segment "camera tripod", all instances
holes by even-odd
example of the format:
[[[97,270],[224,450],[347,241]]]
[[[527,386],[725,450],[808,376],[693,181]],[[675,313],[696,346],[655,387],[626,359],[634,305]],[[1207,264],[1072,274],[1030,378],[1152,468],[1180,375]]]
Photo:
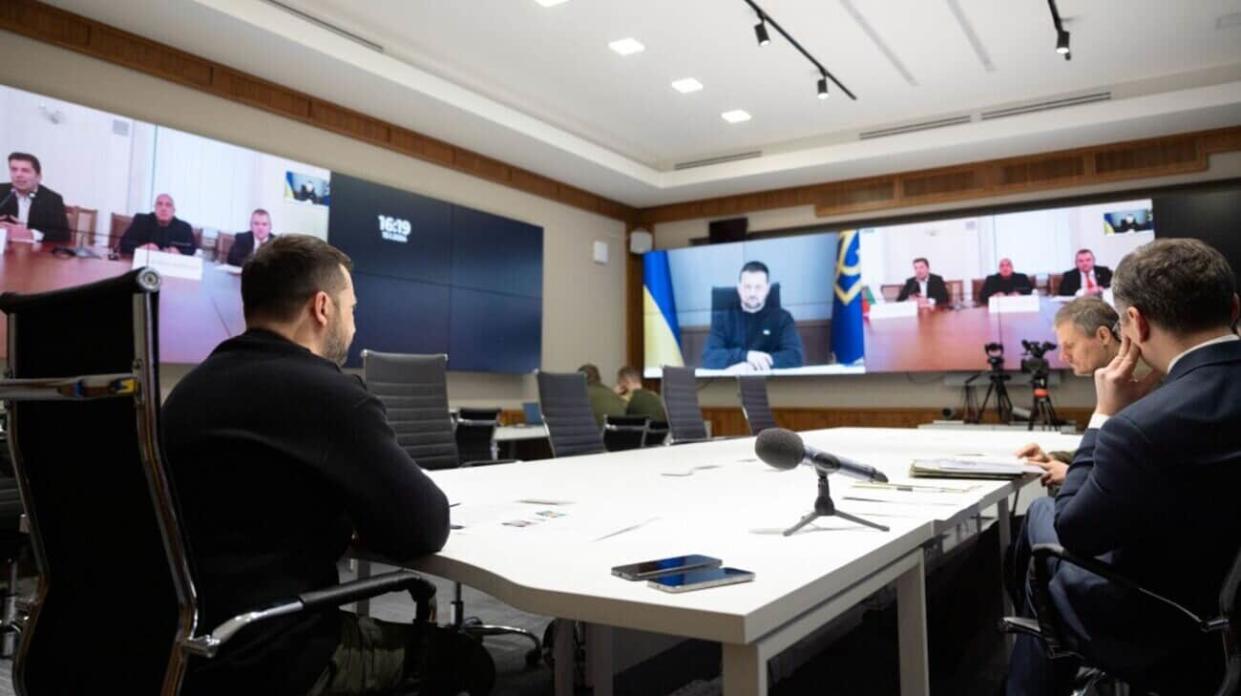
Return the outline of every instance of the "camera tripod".
[[[818,494],[815,501],[814,510],[805,515],[792,527],[782,532],[783,536],[790,536],[817,518],[825,516],[834,516],[882,531],[889,531],[889,527],[872,522],[837,509],[831,497],[827,474],[821,470],[817,470],[818,478]]]
[[[989,385],[981,406],[976,406],[972,382],[983,373],[976,374],[966,382],[966,409],[967,423],[980,423],[993,394],[995,398],[995,408],[999,422],[1006,424],[1011,423],[1013,407],[1005,384],[1011,377],[1002,370],[993,370],[988,373]]]
[[[1028,430],[1034,430],[1036,423],[1041,423],[1044,430],[1054,430],[1060,423],[1051,400],[1048,384],[1048,376],[1044,373],[1037,373],[1032,377],[1031,384],[1033,395],[1033,400]]]

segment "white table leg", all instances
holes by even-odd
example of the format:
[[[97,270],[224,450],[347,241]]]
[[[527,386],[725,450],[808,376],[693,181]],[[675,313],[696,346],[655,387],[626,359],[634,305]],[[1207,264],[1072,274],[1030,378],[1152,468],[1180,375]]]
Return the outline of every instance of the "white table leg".
[[[926,696],[929,692],[929,675],[928,666],[925,581],[923,561],[920,555],[917,564],[900,575],[895,582],[897,596],[900,690],[901,696]]]
[[[554,663],[554,690],[555,696],[573,696],[575,688],[574,680],[575,660],[574,622],[564,619],[556,619],[554,637],[553,653]]]
[[[594,696],[611,696],[613,689],[614,674],[613,669],[613,629],[608,626],[593,624],[586,624],[586,676],[588,684],[593,690]]]
[[[767,679],[766,661],[763,657],[760,648],[757,644],[741,645],[724,643],[722,647],[722,656],[723,696],[766,696],[768,688]]]

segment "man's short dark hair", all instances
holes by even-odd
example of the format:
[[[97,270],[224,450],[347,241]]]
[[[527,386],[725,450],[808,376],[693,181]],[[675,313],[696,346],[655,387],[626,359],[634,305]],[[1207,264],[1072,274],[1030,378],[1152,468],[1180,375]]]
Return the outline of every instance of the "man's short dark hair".
[[[1118,312],[1104,301],[1096,297],[1081,297],[1062,306],[1057,312],[1052,325],[1057,326],[1070,321],[1088,336],[1094,337],[1097,333],[1098,328],[1105,327],[1111,330],[1116,324],[1118,320]]]
[[[29,162],[36,173],[41,176],[41,164],[37,157],[32,154],[21,152],[12,152],[8,158],[9,162],[16,160]]]
[[[600,371],[596,365],[587,363],[579,367],[577,371],[585,374],[587,383],[589,385],[594,384],[598,384],[602,383]]]
[[[321,290],[334,298],[345,288],[345,279],[340,269],[352,270],[352,262],[347,255],[320,239],[306,235],[281,235],[259,249],[244,266],[241,275],[241,290],[245,318],[286,321],[294,318],[308,300]]]
[[[768,267],[763,262],[757,261],[748,261],[741,269],[739,275],[749,272],[761,272],[769,279],[770,275]]]
[[[627,365],[622,367],[618,370],[617,377],[618,381],[627,381],[631,380],[641,382],[642,375],[639,370],[632,366]]]
[[[1093,251],[1087,248],[1083,248],[1076,251],[1075,258],[1083,254],[1089,254],[1093,257],[1094,256]]]
[[[252,213],[251,217],[257,214],[260,214],[269,218],[271,217],[268,211],[262,208],[256,208]]]
[[[1154,241],[1126,255],[1117,268],[1112,281],[1112,288],[1118,309],[1123,312],[1127,307],[1135,307],[1152,323],[1168,331],[1179,334],[1230,326],[1232,322],[1232,304],[1236,291],[1235,277],[1226,259],[1218,250],[1197,239],[1165,239]]]
[[[920,262],[927,266],[929,269],[929,261],[924,257],[918,257],[913,259],[913,264],[916,264]]]

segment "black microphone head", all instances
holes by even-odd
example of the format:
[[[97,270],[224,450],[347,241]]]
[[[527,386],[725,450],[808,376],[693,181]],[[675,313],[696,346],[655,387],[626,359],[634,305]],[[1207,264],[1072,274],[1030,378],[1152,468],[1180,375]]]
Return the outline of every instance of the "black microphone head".
[[[802,438],[794,432],[780,428],[772,428],[761,431],[757,437],[755,445],[755,452],[759,459],[772,467],[784,470],[793,469],[799,466],[805,457],[805,448]]]

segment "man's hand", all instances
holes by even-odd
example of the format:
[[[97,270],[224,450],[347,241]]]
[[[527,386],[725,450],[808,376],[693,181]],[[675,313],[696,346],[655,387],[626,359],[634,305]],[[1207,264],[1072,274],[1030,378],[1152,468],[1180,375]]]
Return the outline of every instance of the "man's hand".
[[[1049,459],[1046,461],[1038,461],[1030,459],[1032,463],[1044,469],[1044,473],[1040,480],[1044,486],[1062,485],[1066,477],[1069,466],[1063,462],[1053,459]]]
[[[158,245],[154,243],[147,243],[138,247],[138,249],[157,251],[161,251]]]
[[[1153,369],[1142,379],[1134,379],[1134,372],[1141,356],[1141,348],[1126,335],[1122,337],[1121,345],[1117,356],[1106,366],[1095,371],[1095,381],[1097,396],[1096,414],[1110,417],[1143,397],[1155,388],[1164,375]]]
[[[746,357],[746,362],[756,371],[766,371],[771,369],[773,364],[773,359],[771,355],[765,352],[752,350],[747,352]]]
[[[13,241],[34,242],[34,237],[30,229],[18,222],[14,220],[10,221],[0,222],[0,226],[8,230],[9,239]],[[6,216],[7,219],[12,216]]]
[[[1015,453],[1017,457],[1029,460],[1033,463],[1042,464],[1052,460],[1049,456],[1037,443],[1029,443],[1018,449]]]
[[[739,362],[725,368],[725,373],[730,375],[745,374],[749,374],[755,372],[753,366],[746,362]]]

